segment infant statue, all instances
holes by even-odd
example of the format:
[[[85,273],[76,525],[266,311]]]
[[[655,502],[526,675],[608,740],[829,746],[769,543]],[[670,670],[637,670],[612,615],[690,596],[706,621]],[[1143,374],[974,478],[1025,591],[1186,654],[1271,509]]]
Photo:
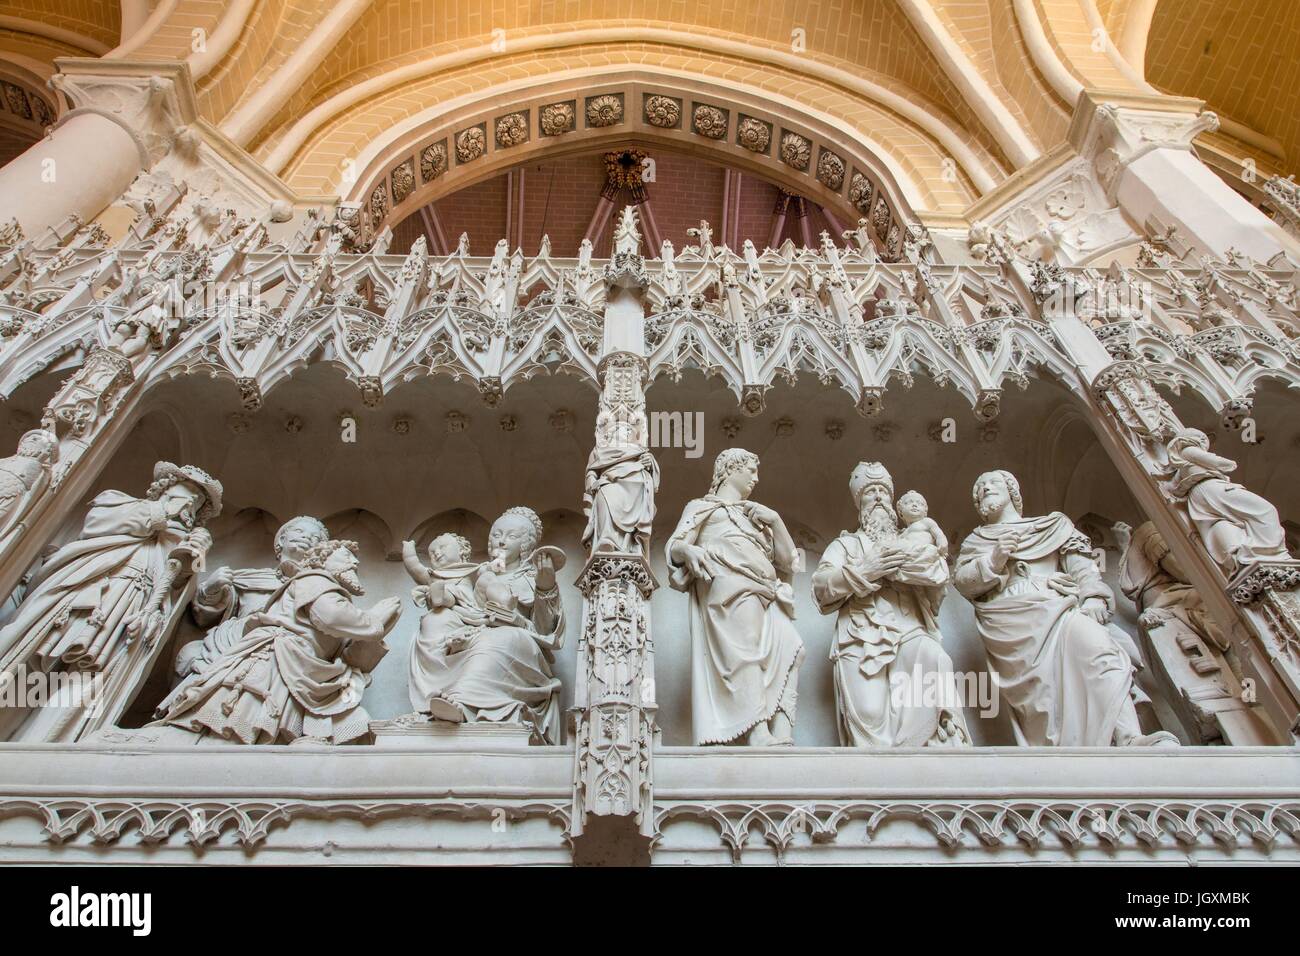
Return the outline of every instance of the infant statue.
[[[949,544],[946,537],[936,522],[928,516],[928,506],[926,500],[919,492],[912,490],[901,496],[896,505],[899,516],[904,527],[898,536],[905,541],[933,545],[943,557],[947,557]]]

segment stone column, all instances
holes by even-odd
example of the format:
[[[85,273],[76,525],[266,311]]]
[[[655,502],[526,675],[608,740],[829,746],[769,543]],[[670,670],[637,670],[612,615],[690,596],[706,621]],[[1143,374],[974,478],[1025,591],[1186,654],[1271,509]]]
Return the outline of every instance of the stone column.
[[[571,825],[576,863],[647,864],[653,831],[652,768],[656,705],[649,600],[656,585],[648,564],[648,535],[628,534],[626,547],[612,552],[598,534],[591,539],[592,552],[577,582],[585,600],[577,653],[573,717],[575,744],[574,800]],[[615,234],[615,254],[604,275],[608,291],[596,442],[599,450],[632,446],[632,457],[647,453],[648,432],[644,391],[648,368],[642,355],[644,310],[639,297],[646,284],[634,211],[624,209]],[[644,505],[653,516],[653,497]]]
[[[1176,97],[1125,96],[1086,90],[1080,97],[1069,138],[1079,152],[1092,162],[1100,184],[1140,231],[1172,227],[1190,245],[1204,255],[1222,259],[1231,247],[1264,264],[1283,253],[1300,256],[1300,248],[1281,226],[1260,211],[1195,156],[1192,142],[1199,133],[1218,129],[1218,117],[1204,110],[1202,101]]]
[[[119,123],[94,111],[76,110],[66,115],[46,137],[0,169],[0,194],[6,197],[6,215],[16,219],[27,237],[33,237],[74,215],[87,223],[118,199],[148,162],[140,142]]]

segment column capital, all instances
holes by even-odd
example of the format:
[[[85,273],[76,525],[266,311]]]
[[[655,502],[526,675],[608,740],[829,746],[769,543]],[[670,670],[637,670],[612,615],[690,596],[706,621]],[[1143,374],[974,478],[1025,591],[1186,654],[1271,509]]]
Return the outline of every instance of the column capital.
[[[194,125],[200,118],[188,65],[179,61],[133,61],[80,58],[59,58],[55,61],[60,71],[49,80],[52,86],[67,97],[75,108],[60,119],[55,128],[80,112],[94,112],[117,123],[136,141],[142,152],[142,164],[147,167],[159,162],[176,146],[193,145]]]
[[[1069,141],[1078,153],[1090,161],[1103,188],[1113,198],[1121,172],[1131,164],[1152,151],[1163,149],[1189,151],[1198,134],[1218,130],[1219,120],[1216,114],[1205,109],[1205,101],[1196,98],[1139,94],[1085,88],[1080,95],[1068,137]]]
[[[274,203],[303,209],[334,201],[329,197],[302,197],[201,116],[190,67],[184,61],[156,60],[114,60],[63,57],[55,60],[59,72],[49,79],[51,86],[64,94],[74,107],[54,125],[55,130],[76,115],[92,113],[114,122],[132,138],[140,152],[142,168],[165,180],[188,182],[193,197],[208,196],[220,206],[236,209],[243,216],[263,217]],[[288,218],[282,213],[271,220],[278,222]]]

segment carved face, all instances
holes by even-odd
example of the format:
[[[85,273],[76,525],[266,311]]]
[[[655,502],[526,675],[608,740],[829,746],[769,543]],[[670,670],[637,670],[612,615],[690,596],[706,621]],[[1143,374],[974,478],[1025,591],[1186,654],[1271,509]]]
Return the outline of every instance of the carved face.
[[[449,534],[444,534],[435,538],[429,547],[429,556],[434,567],[439,568],[446,567],[462,560],[460,543],[456,536]]]
[[[294,519],[282,526],[277,534],[276,541],[280,548],[280,557],[283,562],[293,565],[298,565],[308,549],[327,540],[328,535],[324,528],[315,522],[302,519]]]
[[[164,491],[159,499],[163,504],[168,517],[176,519],[186,528],[193,528],[197,513],[206,500],[206,495],[199,487],[189,482],[181,482]]]
[[[892,491],[888,485],[876,482],[867,485],[862,491],[859,505],[861,514],[865,515],[880,507],[892,508]]]
[[[1010,492],[1005,477],[996,471],[980,476],[975,485],[976,506],[979,513],[986,520],[1002,513],[1011,502]]]
[[[917,492],[908,492],[898,501],[897,506],[900,517],[909,524],[927,516],[927,504],[924,498]]]
[[[751,459],[743,462],[727,476],[723,483],[723,487],[731,488],[737,493],[741,499],[748,499],[758,481],[758,462]]]
[[[897,534],[897,518],[894,511],[892,496],[892,491],[888,485],[880,482],[871,482],[862,491],[860,501],[860,526],[871,539],[878,541],[890,539]]]
[[[527,520],[520,516],[507,514],[499,517],[490,530],[488,546],[490,556],[503,556],[506,566],[513,566],[519,562],[526,550],[531,550],[533,543],[533,530]]]
[[[351,593],[355,595],[363,595],[365,590],[356,573],[358,558],[349,548],[339,547],[326,559],[323,568],[328,574],[341,584]]]

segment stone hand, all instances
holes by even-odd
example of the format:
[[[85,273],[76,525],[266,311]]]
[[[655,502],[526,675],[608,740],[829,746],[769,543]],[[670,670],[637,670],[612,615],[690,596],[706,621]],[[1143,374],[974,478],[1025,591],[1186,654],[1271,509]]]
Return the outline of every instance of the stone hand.
[[[204,585],[203,592],[205,596],[214,596],[224,589],[233,585],[233,570],[228,566],[222,566],[215,570]]]
[[[152,645],[161,632],[163,625],[163,616],[160,610],[153,607],[148,607],[131,616],[126,623],[126,632],[131,639],[144,641],[148,645]]]
[[[1022,536],[1020,532],[1012,530],[999,535],[990,556],[990,563],[995,571],[1000,572],[1005,568],[1010,557],[1019,546]]]
[[[876,581],[889,575],[900,569],[908,560],[907,551],[889,546],[884,546],[871,552],[856,566],[858,571],[869,581]]]
[[[548,591],[556,587],[556,580],[554,560],[550,554],[543,552],[536,557],[535,562],[536,572],[535,583],[538,590]]]
[[[1100,624],[1105,624],[1112,618],[1112,613],[1105,601],[1099,598],[1089,598],[1083,602],[1081,608],[1084,613]]]
[[[751,519],[757,524],[761,526],[769,527],[779,522],[780,518],[774,509],[756,502],[748,501],[742,506]]]
[[[715,569],[712,558],[704,548],[694,545],[687,545],[684,550],[685,562],[693,577],[707,581],[711,581],[714,575]]]
[[[186,539],[185,546],[191,553],[204,554],[213,546],[213,540],[211,534],[206,528],[200,527],[190,532]]]
[[[393,626],[401,615],[401,597],[389,597],[380,601],[373,607],[372,611],[383,623],[385,632]]]

